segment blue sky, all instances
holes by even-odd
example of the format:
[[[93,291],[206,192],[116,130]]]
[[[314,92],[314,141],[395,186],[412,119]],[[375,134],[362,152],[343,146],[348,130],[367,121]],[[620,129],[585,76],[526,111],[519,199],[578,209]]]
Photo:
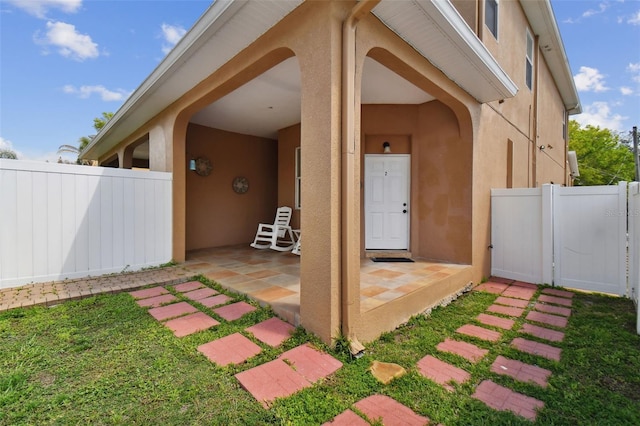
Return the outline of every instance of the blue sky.
[[[94,134],[93,119],[105,112],[115,112],[130,93],[136,89],[181,37],[196,21],[211,3],[206,0],[128,0],[0,0],[0,147],[15,150],[21,159],[57,161],[57,148],[63,144],[77,145],[79,137]],[[584,124],[591,124],[619,131],[629,131],[633,125],[640,125],[640,0],[583,1],[579,0],[551,0],[584,109],[584,114],[572,117]]]

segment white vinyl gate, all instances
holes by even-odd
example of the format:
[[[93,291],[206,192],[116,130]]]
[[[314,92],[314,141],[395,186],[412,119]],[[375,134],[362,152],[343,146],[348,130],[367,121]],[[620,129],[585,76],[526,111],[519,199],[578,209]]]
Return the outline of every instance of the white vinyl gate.
[[[491,193],[492,201],[492,275],[519,280],[627,296],[627,185],[625,181],[616,186],[578,187],[563,187],[556,185],[545,185],[541,188],[521,189],[493,189]]]

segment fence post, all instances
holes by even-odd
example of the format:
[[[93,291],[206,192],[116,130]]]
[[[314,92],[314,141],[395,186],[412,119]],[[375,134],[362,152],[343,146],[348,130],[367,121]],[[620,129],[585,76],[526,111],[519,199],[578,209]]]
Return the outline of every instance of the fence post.
[[[554,243],[553,240],[554,234],[553,227],[554,225],[553,220],[554,216],[553,207],[553,190],[554,186],[550,184],[545,184],[542,186],[541,213],[541,218],[542,222],[541,226],[542,250],[541,256],[542,280],[544,284],[553,285],[553,261],[554,263],[553,248]]]
[[[621,219],[618,224],[620,235],[626,237],[624,243],[618,245],[619,255],[619,265],[618,263],[620,281],[618,295],[629,297],[629,290],[627,276],[627,252],[628,230],[627,225],[629,218],[627,199],[627,182],[623,181],[618,183],[618,210],[625,213],[621,215]]]

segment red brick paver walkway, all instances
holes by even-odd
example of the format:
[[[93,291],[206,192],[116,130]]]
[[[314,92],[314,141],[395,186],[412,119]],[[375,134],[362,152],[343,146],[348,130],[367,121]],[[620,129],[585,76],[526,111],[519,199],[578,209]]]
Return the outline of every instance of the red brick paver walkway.
[[[452,353],[462,357],[473,363],[477,362],[485,356],[490,351],[480,348],[473,344],[454,340],[448,338],[443,342],[440,343],[435,347],[440,351]]]
[[[502,356],[498,356],[491,367],[491,371],[500,375],[506,375],[522,382],[531,382],[543,387],[547,387],[548,383],[548,379],[552,372],[537,366],[527,364],[519,361],[506,358]]]
[[[450,382],[462,383],[470,379],[470,374],[466,371],[438,359],[430,355],[427,355],[417,362],[417,368],[421,375],[441,385],[450,391],[454,391],[453,385],[451,386]]]
[[[356,403],[354,407],[361,412],[372,422],[377,421],[386,426],[420,426],[429,424],[429,418],[416,414],[415,412],[391,398],[383,395],[373,395]]]
[[[513,391],[505,387],[499,385],[489,380],[484,380],[476,389],[472,397],[477,399],[483,402],[492,408],[503,411],[507,410],[533,421],[535,421],[537,415],[536,410],[540,409],[544,406],[543,402],[536,399]]]

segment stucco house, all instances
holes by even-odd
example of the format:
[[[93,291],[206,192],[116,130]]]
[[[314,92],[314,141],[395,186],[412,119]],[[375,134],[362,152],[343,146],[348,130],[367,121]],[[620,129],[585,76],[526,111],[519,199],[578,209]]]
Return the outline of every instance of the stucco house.
[[[217,0],[109,121],[81,156],[104,165],[125,168],[140,166],[173,173],[172,250],[174,260],[183,262],[191,250],[251,243],[258,222],[272,222],[277,206],[294,206],[293,225],[305,235],[300,265],[300,324],[327,342],[341,333],[354,342],[366,342],[490,273],[490,188],[535,187],[545,183],[570,184],[566,136],[568,115],[581,112],[579,101],[550,0],[410,0],[315,1]],[[408,253],[411,257],[460,266],[457,273],[414,289],[411,293],[367,311],[360,309],[361,261],[379,252]],[[233,191],[232,180],[240,175],[248,181],[250,190],[241,195]],[[211,168],[207,177],[190,170],[191,161],[198,159],[205,169],[209,160]]]

